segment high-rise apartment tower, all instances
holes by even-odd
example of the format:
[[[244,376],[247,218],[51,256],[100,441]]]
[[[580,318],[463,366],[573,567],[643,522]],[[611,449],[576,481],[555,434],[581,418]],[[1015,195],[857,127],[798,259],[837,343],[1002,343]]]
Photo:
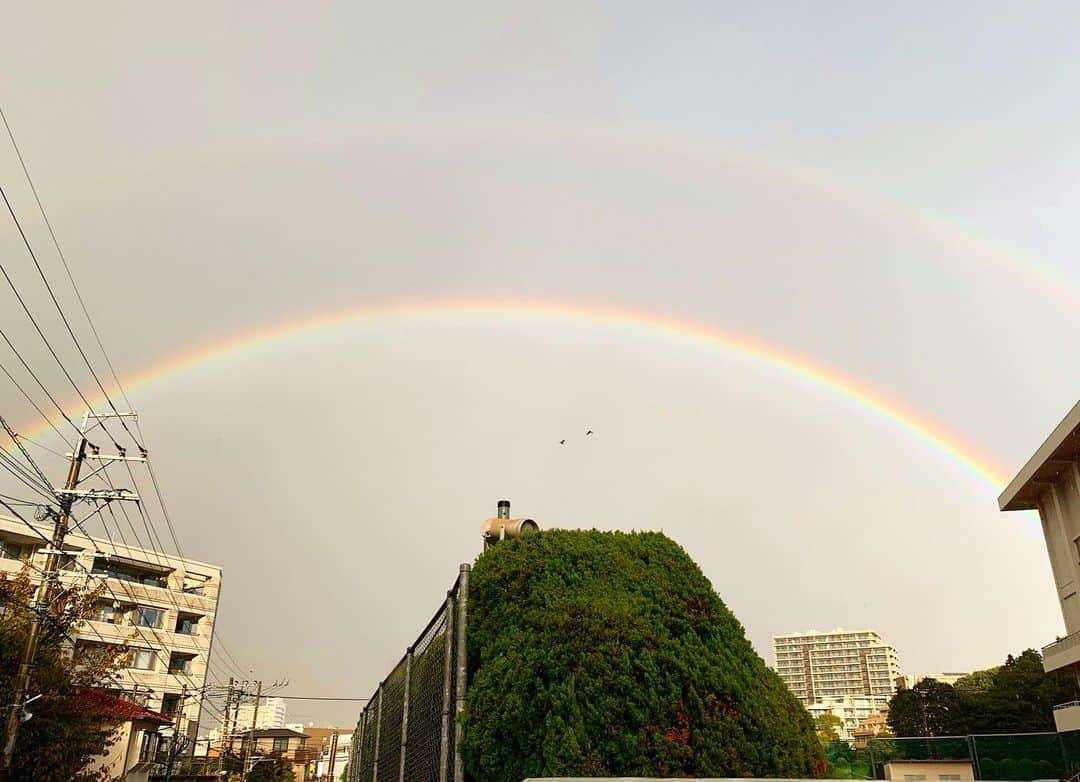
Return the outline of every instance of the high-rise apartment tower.
[[[894,647],[885,643],[877,632],[870,630],[851,631],[837,629],[827,632],[812,631],[775,636],[772,640],[773,653],[777,672],[796,696],[806,704],[842,697],[877,696],[888,698],[893,694],[899,671],[898,657]]]

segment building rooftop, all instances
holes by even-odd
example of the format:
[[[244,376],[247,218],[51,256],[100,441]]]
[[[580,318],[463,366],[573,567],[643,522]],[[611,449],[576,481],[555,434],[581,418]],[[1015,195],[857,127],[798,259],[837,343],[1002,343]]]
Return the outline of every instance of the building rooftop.
[[[839,627],[833,629],[824,631],[814,630],[774,635],[773,638],[782,639],[794,638],[818,635],[838,635],[867,634],[880,637],[880,634],[876,631],[868,629],[848,629]]]
[[[244,731],[237,736],[246,737],[250,736],[255,739],[264,738],[298,738],[309,739],[307,734],[298,732],[287,728],[264,728],[251,731]]]
[[[1078,401],[1061,422],[1023,467],[999,497],[999,509],[1004,511],[1037,509],[1038,498],[1047,486],[1057,481],[1063,471],[1071,467],[1071,463],[1080,460],[1080,401]]]

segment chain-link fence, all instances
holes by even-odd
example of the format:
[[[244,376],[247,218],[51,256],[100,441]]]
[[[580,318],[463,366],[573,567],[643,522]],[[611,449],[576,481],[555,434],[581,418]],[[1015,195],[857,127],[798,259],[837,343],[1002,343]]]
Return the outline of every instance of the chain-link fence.
[[[885,779],[885,764],[892,762],[915,761],[970,761],[976,780],[1015,780],[1068,779],[1080,772],[1080,734],[1047,733],[974,735],[953,737],[907,738],[874,738],[867,743],[867,753],[871,778]]]
[[[469,565],[462,565],[459,574],[444,603],[403,657],[379,686],[360,715],[355,732],[349,769],[349,782],[464,782],[463,768],[457,753],[460,725],[457,716],[463,708],[466,682],[465,645],[467,614]]]

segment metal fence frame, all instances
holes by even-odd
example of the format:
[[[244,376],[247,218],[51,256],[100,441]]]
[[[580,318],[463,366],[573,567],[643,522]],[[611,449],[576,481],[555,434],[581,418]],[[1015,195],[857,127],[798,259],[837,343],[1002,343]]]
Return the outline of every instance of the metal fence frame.
[[[915,760],[959,760],[971,762],[976,780],[1024,780],[1048,778],[1070,778],[1080,773],[1080,734],[1064,734],[1053,732],[1031,732],[1026,733],[973,734],[969,735],[932,737],[876,737],[867,741],[871,778],[884,779],[884,764],[892,761]],[[1006,762],[1012,764],[1006,768],[999,768]],[[1019,764],[1028,764],[1026,771]]]
[[[461,564],[458,575],[444,602],[400,660],[378,687],[359,716],[351,747],[348,778],[349,782],[426,782],[464,782],[464,769],[460,749],[463,726],[459,718],[464,708],[467,683],[467,643],[468,585],[471,565]],[[429,697],[426,703],[413,702],[422,687],[439,700],[437,714],[433,713],[433,698]],[[410,731],[410,713],[421,707],[427,708],[415,715]],[[442,659],[436,661],[431,655],[441,652]]]

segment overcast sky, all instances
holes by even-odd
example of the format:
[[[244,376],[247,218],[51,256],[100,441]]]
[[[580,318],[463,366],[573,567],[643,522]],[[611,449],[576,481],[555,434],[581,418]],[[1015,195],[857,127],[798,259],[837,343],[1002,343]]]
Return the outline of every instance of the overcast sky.
[[[595,3],[464,4],[15,4],[0,31],[0,99],[112,358],[123,377],[200,346],[291,319],[406,300],[520,299],[618,307],[725,328],[836,368],[939,422],[1012,476],[1078,397],[1080,86],[1074,51],[1080,11],[1065,4]],[[369,695],[432,613],[457,571],[480,551],[479,525],[502,496],[545,526],[664,530],[690,551],[766,658],[771,634],[841,626],[874,628],[898,648],[905,672],[977,669],[1050,641],[1063,629],[1037,519],[996,512],[996,491],[920,438],[830,390],[748,358],[640,330],[554,319],[449,315],[367,321],[260,347],[132,391],[185,552],[226,569],[218,628],[239,661],[264,680],[288,676],[292,695]],[[0,220],[0,254],[75,371],[78,365],[10,221]],[[10,146],[0,136],[0,176],[48,273],[64,279]],[[73,397],[6,292],[0,320],[65,400]],[[358,707],[293,702],[289,718],[353,725]],[[26,425],[35,414],[10,385],[0,385],[2,414]]]

